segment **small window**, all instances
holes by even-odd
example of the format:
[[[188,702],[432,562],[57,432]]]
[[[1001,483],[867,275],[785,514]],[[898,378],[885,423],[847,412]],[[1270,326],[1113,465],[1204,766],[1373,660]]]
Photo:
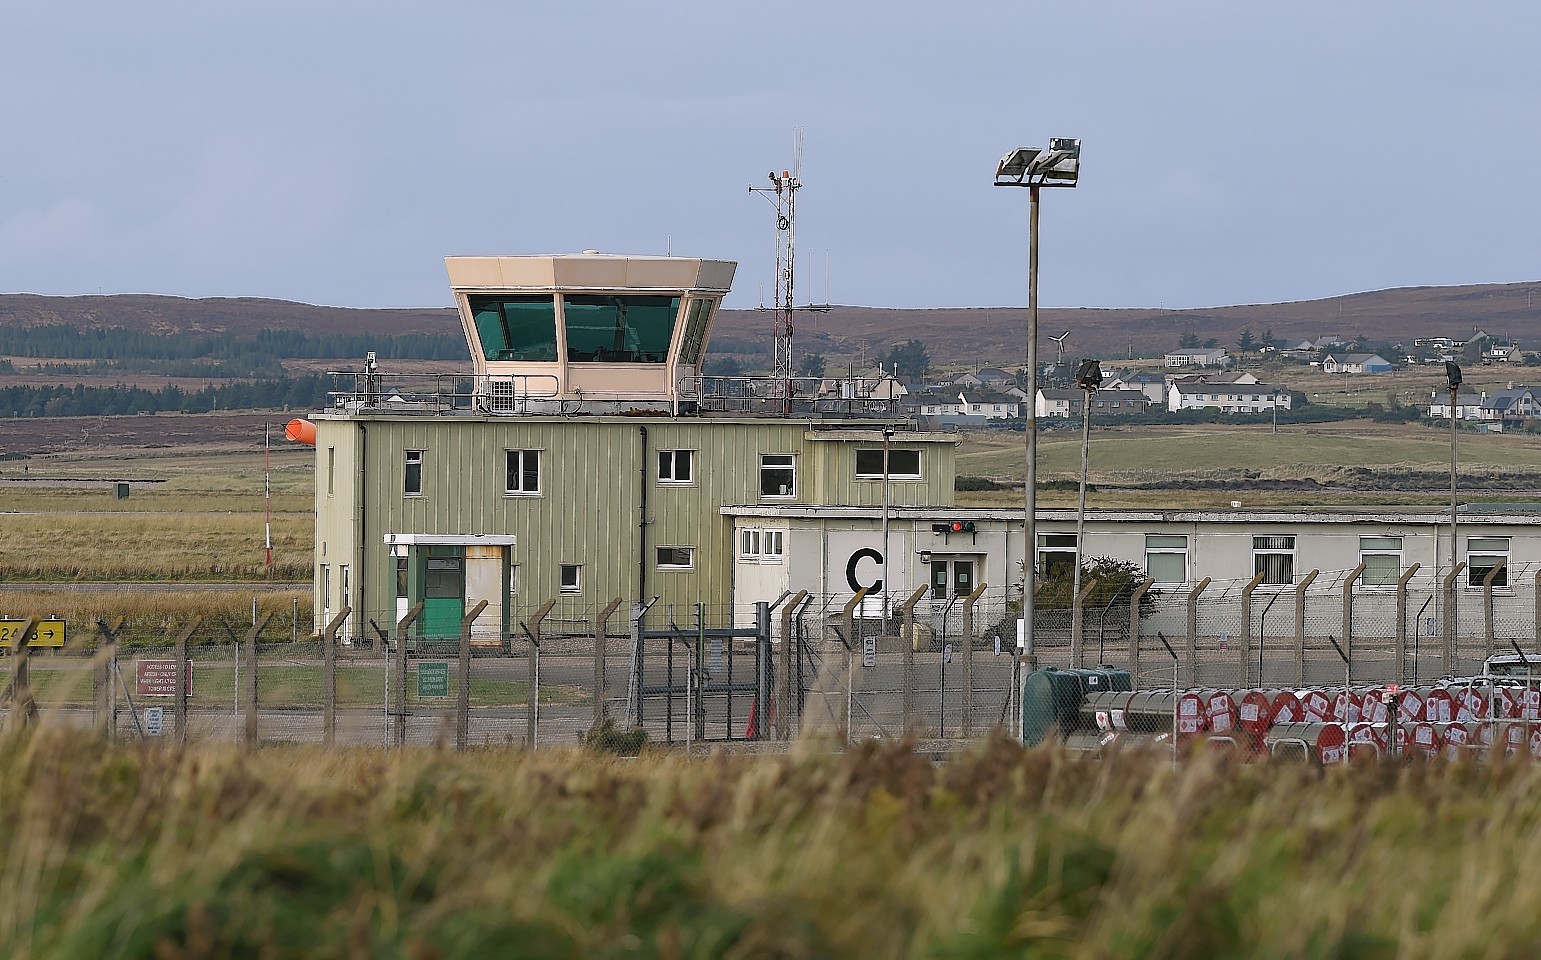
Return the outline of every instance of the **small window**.
[[[1039,569],[1042,576],[1054,578],[1061,577],[1069,578],[1073,576],[1076,552],[1076,534],[1039,534]]]
[[[566,594],[575,594],[581,592],[581,564],[561,564],[559,568],[559,592]]]
[[[396,598],[405,600],[408,596],[408,581],[409,562],[407,557],[395,557],[396,571]]]
[[[1385,536],[1361,536],[1359,540],[1360,560],[1364,565],[1362,581],[1367,586],[1397,585],[1402,573],[1401,560],[1402,538]]]
[[[777,529],[766,529],[763,534],[763,544],[762,561],[767,562],[780,562],[784,554],[784,543],[785,531]]]
[[[505,493],[509,495],[537,495],[541,492],[540,461],[540,450],[506,450],[506,480]]]
[[[658,568],[662,570],[686,570],[693,569],[694,563],[694,547],[658,547],[656,552]]]
[[[785,530],[770,528],[744,528],[739,531],[739,559],[746,562],[781,563],[784,554]]]
[[[758,528],[745,528],[740,531],[740,542],[739,555],[741,559],[750,560],[758,560],[761,552],[761,537],[762,531]]]
[[[763,498],[794,498],[796,494],[795,481],[795,457],[790,454],[762,454],[760,460],[760,491]]]
[[[331,582],[329,565],[321,564],[318,569],[321,599],[321,607],[329,616],[331,607]]]
[[[1488,538],[1472,537],[1467,540],[1468,586],[1481,588],[1492,569],[1502,563],[1506,564],[1509,558],[1510,537]],[[1508,569],[1507,565],[1493,578],[1493,587],[1508,587]]]
[[[1253,541],[1254,565],[1254,575],[1260,573],[1264,574],[1261,583],[1267,585],[1289,585],[1295,583],[1294,564],[1295,536],[1254,536]]]
[[[327,474],[327,496],[333,496],[335,491],[336,451],[335,447],[328,447]]]
[[[658,454],[658,478],[660,483],[669,484],[692,484],[694,479],[693,468],[694,450],[660,450]]]
[[[404,469],[404,496],[421,496],[423,488],[422,483],[423,479],[422,472],[425,452],[421,450],[406,450],[405,454]]]
[[[889,479],[921,479],[920,454],[918,450],[905,450],[891,449],[888,453]],[[883,451],[879,449],[857,449],[856,454],[856,475],[858,479],[883,479]]]
[[[1187,581],[1187,555],[1188,539],[1186,535],[1146,535],[1145,540],[1147,577],[1159,583],[1181,583]]]
[[[519,595],[520,571],[519,564],[511,564],[509,568],[509,593],[510,597]]]

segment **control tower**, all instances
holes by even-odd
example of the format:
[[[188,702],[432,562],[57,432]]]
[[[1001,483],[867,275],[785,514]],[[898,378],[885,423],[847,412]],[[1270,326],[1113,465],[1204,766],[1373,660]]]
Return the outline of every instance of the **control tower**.
[[[678,413],[699,401],[700,368],[720,303],[732,284],[735,262],[684,258],[610,255],[587,251],[574,255],[447,257],[445,261],[455,302],[472,355],[478,400],[487,412],[572,413],[661,412]]]

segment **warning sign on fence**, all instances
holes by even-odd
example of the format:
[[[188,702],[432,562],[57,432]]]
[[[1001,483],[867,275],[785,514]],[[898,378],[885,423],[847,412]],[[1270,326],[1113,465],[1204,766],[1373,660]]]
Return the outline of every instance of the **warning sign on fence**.
[[[176,693],[176,660],[136,660],[136,695],[144,697],[173,697]],[[192,695],[192,661],[188,660],[187,664],[185,685],[188,695]]]

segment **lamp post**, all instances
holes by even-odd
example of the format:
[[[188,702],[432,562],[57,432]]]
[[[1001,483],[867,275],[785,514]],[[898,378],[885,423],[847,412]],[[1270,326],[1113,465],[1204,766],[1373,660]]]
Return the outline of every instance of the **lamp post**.
[[[1457,462],[1456,421],[1459,390],[1463,379],[1460,366],[1452,361],[1446,361],[1445,365],[1450,394],[1450,489],[1451,493],[1450,510],[1450,559],[1452,570],[1458,559],[1457,518]]]
[[[1081,588],[1083,541],[1089,459],[1089,438],[1092,398],[1096,390],[1100,388],[1104,378],[1097,359],[1085,359],[1079,364],[1075,378],[1076,386],[1083,391],[1081,466],[1079,484],[1075,549],[1075,568],[1073,573],[1072,600],[1073,611]],[[1079,616],[1078,612],[1073,612],[1073,616]]]
[[[1036,571],[1036,395],[1038,391],[1038,362],[1037,357],[1038,315],[1039,200],[1041,187],[1073,187],[1078,183],[1080,139],[1052,138],[1047,149],[1035,147],[1021,147],[1011,150],[999,161],[994,181],[995,186],[1029,187],[1030,205],[1028,280],[1029,317],[1026,335],[1027,393],[1024,439],[1025,450],[1023,587],[1024,651],[1030,654],[1034,652],[1035,577]]]
[[[882,613],[885,636],[889,627],[890,568],[889,564],[890,550],[889,530],[890,526],[890,442],[895,433],[895,428],[890,424],[885,424],[882,430],[883,442],[883,499],[882,538],[883,544]]]

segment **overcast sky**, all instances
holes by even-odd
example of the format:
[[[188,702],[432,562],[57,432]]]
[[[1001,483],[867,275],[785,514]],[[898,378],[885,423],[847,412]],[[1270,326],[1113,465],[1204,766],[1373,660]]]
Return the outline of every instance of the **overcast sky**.
[[[258,296],[346,306],[447,305],[443,255],[600,251],[728,258],[740,263],[730,307],[771,298],[775,233],[772,205],[746,191],[791,162],[794,128],[806,131],[797,227],[802,277],[798,300],[895,307],[1025,304],[1028,191],[992,188],[993,164],[1007,149],[1065,135],[1083,139],[1082,185],[1043,195],[1041,302],[1054,306],[1201,306],[1306,299],[1399,286],[1529,280],[1541,275],[1541,6],[1530,2],[1064,2],[601,2],[225,0],[12,0],[0,7],[0,292]]]

